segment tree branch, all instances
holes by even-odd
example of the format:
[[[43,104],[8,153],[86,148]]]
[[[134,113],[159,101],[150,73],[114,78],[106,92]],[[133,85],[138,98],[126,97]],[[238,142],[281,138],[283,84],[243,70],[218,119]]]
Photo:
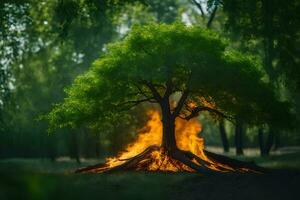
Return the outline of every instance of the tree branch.
[[[120,106],[128,104],[132,104],[131,107],[131,108],[138,105],[139,104],[143,102],[157,103],[153,97],[149,98],[138,100],[127,101],[120,104],[117,106]]]
[[[184,90],[182,95],[179,101],[178,102],[178,103],[172,115],[176,118],[178,115],[179,117],[180,112],[185,104],[186,104],[186,100],[188,97],[190,90],[190,86],[192,78],[192,74],[190,71],[190,75],[189,73],[186,85],[186,89]]]
[[[224,118],[230,118],[223,113],[222,112],[212,108],[208,107],[198,106],[199,107],[195,107],[191,112],[191,114],[185,117],[184,118],[184,119],[189,120],[197,116],[198,116],[199,112],[206,111],[212,112]]]
[[[136,94],[141,94],[142,95],[146,98],[152,98],[154,97],[150,97],[145,93],[147,92],[143,91],[141,87],[140,88],[138,84],[134,84],[134,85],[138,90],[139,92]]]
[[[218,7],[216,4],[211,14],[207,23],[207,28],[210,28],[213,20],[215,16],[216,12],[218,8]]]
[[[158,92],[155,87],[152,83],[147,81],[143,81],[144,84],[149,88],[153,95],[156,101],[157,100],[159,103],[162,99],[162,98],[160,94]]]
[[[191,0],[192,2],[192,4],[193,2],[200,11],[201,13],[201,15],[204,19],[205,18],[205,14],[203,9],[201,3],[199,3],[199,2],[195,0]]]

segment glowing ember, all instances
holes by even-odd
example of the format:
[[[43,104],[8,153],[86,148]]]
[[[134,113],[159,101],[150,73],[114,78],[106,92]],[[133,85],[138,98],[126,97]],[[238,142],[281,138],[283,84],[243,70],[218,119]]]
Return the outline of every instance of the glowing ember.
[[[192,162],[204,166],[213,170],[225,172],[234,170],[231,167],[214,162],[207,157],[204,152],[204,139],[198,136],[198,135],[202,128],[201,124],[195,119],[188,121],[178,118],[175,123],[175,129],[177,146],[181,150],[188,151],[198,156],[202,160],[197,160],[193,159]],[[145,126],[140,130],[137,139],[132,143],[128,145],[125,151],[120,153],[117,157],[108,158],[104,167],[96,171],[103,171],[120,165],[124,163],[128,160],[140,154],[149,147],[154,145],[159,146],[161,145],[162,137],[162,126],[160,112],[152,110],[148,112],[149,120]],[[194,170],[182,163],[172,158],[165,152],[162,147],[151,152],[147,157],[136,163],[135,169],[140,170],[157,171],[155,170],[166,171],[188,171],[193,172]]]

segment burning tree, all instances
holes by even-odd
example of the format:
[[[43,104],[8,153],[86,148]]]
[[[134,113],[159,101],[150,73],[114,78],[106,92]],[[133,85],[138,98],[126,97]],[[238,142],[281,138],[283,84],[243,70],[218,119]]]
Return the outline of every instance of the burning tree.
[[[50,129],[65,127],[87,126],[92,127],[100,123],[104,124],[113,119],[119,119],[135,106],[144,103],[156,104],[160,108],[161,122],[159,117],[160,128],[157,132],[161,135],[159,145],[153,140],[153,145],[140,149],[136,153],[133,148],[137,143],[126,149],[128,153],[123,153],[119,157],[108,159],[107,163],[80,169],[79,172],[98,172],[129,169],[140,170],[195,171],[199,172],[215,170],[220,171],[239,171],[260,170],[259,167],[205,151],[203,147],[203,140],[195,140],[197,150],[186,148],[177,133],[180,126],[185,126],[202,112],[208,112],[215,118],[226,118],[232,121],[242,120],[250,124],[271,124],[282,127],[288,124],[283,121],[288,120],[290,115],[287,104],[278,100],[267,83],[263,81],[263,74],[259,69],[259,64],[252,58],[230,49],[226,41],[213,32],[196,27],[187,27],[182,24],[167,25],[163,24],[151,24],[151,25],[135,27],[123,40],[109,45],[105,54],[99,58],[87,72],[76,79],[71,87],[66,90],[67,96],[63,102],[55,106],[48,116],[50,124]],[[137,141],[146,135],[141,134]]]

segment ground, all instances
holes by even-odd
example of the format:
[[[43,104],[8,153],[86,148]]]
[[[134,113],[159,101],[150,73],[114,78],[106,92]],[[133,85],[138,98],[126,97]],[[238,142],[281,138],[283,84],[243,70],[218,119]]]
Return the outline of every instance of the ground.
[[[270,167],[275,169],[273,173],[263,175],[251,174],[244,175],[238,174],[207,175],[183,173],[170,174],[166,173],[126,172],[107,174],[74,174],[70,172],[80,166],[72,161],[62,161],[52,162],[47,160],[29,159],[10,159],[0,160],[0,200],[13,199],[28,199],[32,200],[43,199],[70,199],[74,200],[79,199],[152,199],[210,199],[229,199],[227,200],[241,199],[245,200],[249,199],[270,199],[274,200],[279,199],[298,199],[299,195],[300,167],[300,152],[281,155],[274,155],[267,158],[251,157],[247,160],[254,160],[258,164]],[[90,163],[85,161],[82,166]],[[246,159],[248,158],[239,157],[241,159]]]

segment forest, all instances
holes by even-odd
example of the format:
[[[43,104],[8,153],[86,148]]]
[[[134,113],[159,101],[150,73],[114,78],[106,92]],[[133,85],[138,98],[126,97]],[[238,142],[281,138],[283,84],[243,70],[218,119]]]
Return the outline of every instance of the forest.
[[[0,0],[0,199],[77,199],[96,198],[121,199],[298,199],[297,185],[300,178],[300,1],[292,0],[78,0]]]

